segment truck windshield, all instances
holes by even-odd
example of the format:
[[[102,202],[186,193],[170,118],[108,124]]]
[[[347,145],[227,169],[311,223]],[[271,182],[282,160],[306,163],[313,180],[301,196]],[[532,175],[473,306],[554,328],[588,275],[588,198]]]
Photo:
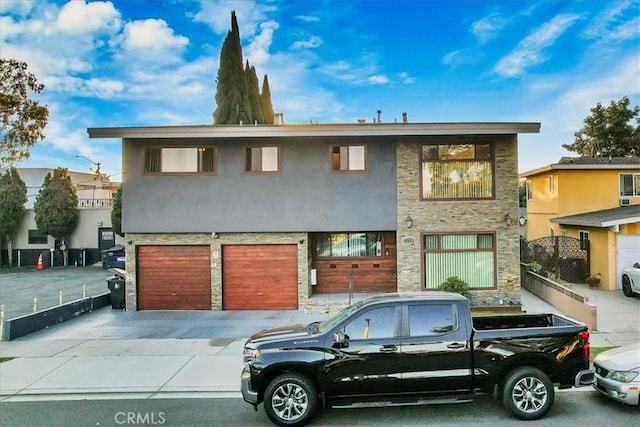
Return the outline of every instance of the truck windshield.
[[[352,313],[356,311],[363,305],[367,302],[367,300],[363,300],[348,307],[347,307],[328,319],[323,322],[317,326],[317,330],[320,334],[326,332],[333,328]]]

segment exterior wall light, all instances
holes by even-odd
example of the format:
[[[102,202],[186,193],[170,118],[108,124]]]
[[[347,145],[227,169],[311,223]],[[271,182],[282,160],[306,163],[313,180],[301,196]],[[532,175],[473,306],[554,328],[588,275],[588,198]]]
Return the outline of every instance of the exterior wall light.
[[[526,224],[527,220],[528,219],[524,216],[520,216],[519,219],[519,223],[522,227],[523,226]]]
[[[412,228],[413,226],[413,220],[410,215],[408,215],[405,220],[405,225],[406,223],[407,228]]]
[[[512,216],[511,218],[510,214],[506,214],[504,217],[505,224],[510,227],[513,221]]]

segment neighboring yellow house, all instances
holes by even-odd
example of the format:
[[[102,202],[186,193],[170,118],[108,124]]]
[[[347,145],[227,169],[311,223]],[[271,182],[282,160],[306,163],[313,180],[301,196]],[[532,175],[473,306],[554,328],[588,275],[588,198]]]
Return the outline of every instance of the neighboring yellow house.
[[[614,290],[621,289],[620,271],[625,267],[640,261],[640,157],[617,158],[563,157],[559,162],[520,174],[527,182],[527,227],[526,240],[531,241],[542,237],[555,236],[565,236],[579,239],[582,246],[590,248],[590,261],[587,267],[590,275],[600,275],[600,289]]]

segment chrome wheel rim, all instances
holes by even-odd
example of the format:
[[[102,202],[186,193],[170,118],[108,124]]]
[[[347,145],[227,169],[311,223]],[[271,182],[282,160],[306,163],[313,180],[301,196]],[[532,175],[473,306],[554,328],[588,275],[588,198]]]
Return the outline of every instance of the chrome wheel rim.
[[[282,385],[276,389],[271,398],[271,406],[279,418],[288,421],[295,421],[302,417],[308,409],[309,401],[307,394],[303,388],[296,384],[292,383],[288,383]]]
[[[527,377],[519,380],[515,385],[512,392],[512,400],[516,407],[521,411],[527,413],[535,413],[542,409],[547,401],[548,397],[547,389],[543,382],[534,377]]]

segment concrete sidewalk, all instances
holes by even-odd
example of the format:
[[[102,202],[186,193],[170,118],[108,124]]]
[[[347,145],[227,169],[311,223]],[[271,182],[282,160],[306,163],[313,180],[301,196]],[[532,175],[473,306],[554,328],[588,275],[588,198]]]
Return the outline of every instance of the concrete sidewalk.
[[[229,311],[127,312],[104,308],[81,317],[11,342],[0,342],[0,356],[16,358],[0,364],[0,401],[82,399],[196,397],[241,397],[239,393],[243,343],[250,334],[264,328],[326,319],[326,315],[309,315],[296,311]],[[617,346],[640,340],[640,297],[626,298],[621,292],[593,290],[577,285],[573,290],[588,298],[590,303],[598,307],[598,331],[592,331],[591,342],[594,347]],[[523,289],[522,294],[523,309],[529,313],[559,312],[555,308]]]

